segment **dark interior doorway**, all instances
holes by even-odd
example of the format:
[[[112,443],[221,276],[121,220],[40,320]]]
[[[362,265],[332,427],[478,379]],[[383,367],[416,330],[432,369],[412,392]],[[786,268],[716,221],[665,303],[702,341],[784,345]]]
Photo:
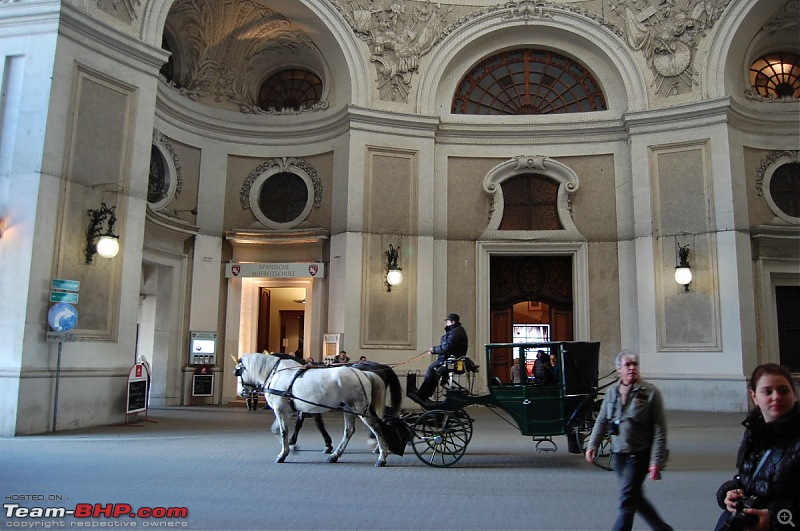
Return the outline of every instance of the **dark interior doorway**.
[[[780,363],[788,368],[794,373],[800,373],[800,286],[776,286],[775,298],[776,302],[779,352]]]
[[[270,327],[270,315],[271,307],[270,302],[271,294],[269,288],[259,287],[259,305],[258,314],[257,337],[257,348],[256,352],[262,352],[269,351]]]
[[[280,322],[280,343],[282,352],[293,354],[298,354],[303,358],[304,316],[305,312],[301,310],[279,310]]]
[[[533,325],[534,333],[539,333],[543,327],[534,325],[546,325],[549,341],[574,341],[573,319],[572,260],[571,256],[491,256],[490,261],[490,343],[514,343],[515,324],[519,333],[522,325]],[[510,382],[510,370],[513,360],[513,349],[493,349],[491,371],[505,383]]]

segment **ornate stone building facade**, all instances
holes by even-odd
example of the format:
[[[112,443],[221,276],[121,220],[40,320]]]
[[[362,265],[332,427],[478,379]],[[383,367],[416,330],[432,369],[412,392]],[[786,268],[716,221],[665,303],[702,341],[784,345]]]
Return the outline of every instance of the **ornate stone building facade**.
[[[465,0],[450,2],[399,0],[98,0],[92,1],[0,1],[0,49],[3,53],[0,143],[0,434],[26,434],[124,421],[128,373],[140,355],[152,363],[151,405],[224,404],[237,396],[231,361],[244,351],[300,349],[320,361],[332,346],[407,370],[424,369],[429,359],[418,354],[437,342],[446,313],[459,312],[470,336],[472,357],[482,363],[484,342],[510,340],[512,323],[546,324],[552,340],[600,340],[603,374],[621,347],[640,351],[644,376],[660,385],[670,408],[737,411],[747,408],[744,377],[759,362],[784,362],[800,373],[797,333],[800,280],[800,57],[798,0]],[[66,343],[47,342],[52,279],[79,280],[78,321]],[[113,204],[121,252],[114,258],[87,260],[87,211]],[[211,397],[195,397],[190,339],[192,331],[217,334]],[[386,253],[397,248],[404,281],[388,288]],[[694,277],[686,289],[672,278],[681,258],[687,259]]]

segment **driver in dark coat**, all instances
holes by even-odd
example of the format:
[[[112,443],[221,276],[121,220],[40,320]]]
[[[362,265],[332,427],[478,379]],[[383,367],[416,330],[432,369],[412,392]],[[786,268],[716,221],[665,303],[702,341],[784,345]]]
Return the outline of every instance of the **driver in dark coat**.
[[[468,347],[468,337],[460,321],[460,315],[453,313],[449,313],[445,321],[445,334],[441,337],[440,344],[429,349],[429,354],[434,354],[438,356],[436,360],[429,366],[426,372],[425,378],[418,391],[418,397],[426,402],[435,390],[439,380],[439,372],[436,370],[451,356],[457,359],[466,355]]]

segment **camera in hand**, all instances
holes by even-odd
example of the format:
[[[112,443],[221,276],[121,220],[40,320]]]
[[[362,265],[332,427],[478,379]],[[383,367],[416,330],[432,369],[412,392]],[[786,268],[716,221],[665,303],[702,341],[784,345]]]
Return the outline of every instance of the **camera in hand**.
[[[728,529],[735,530],[743,530],[750,529],[758,523],[758,517],[754,515],[744,513],[744,509],[751,508],[755,508],[758,500],[756,496],[750,496],[736,501],[735,507],[736,511],[735,515],[730,519],[727,525]]]
[[[615,420],[608,428],[608,434],[611,435],[619,435],[621,421],[619,420]]]

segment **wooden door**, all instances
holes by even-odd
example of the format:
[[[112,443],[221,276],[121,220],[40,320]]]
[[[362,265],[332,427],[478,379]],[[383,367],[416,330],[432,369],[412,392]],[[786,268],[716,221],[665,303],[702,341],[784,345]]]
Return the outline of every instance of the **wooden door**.
[[[513,307],[506,307],[508,308],[493,309],[491,313],[490,338],[490,343],[508,343],[512,342]],[[492,350],[490,381],[495,377],[499,378],[502,383],[510,383],[510,370],[512,362],[512,348],[498,348]]]

